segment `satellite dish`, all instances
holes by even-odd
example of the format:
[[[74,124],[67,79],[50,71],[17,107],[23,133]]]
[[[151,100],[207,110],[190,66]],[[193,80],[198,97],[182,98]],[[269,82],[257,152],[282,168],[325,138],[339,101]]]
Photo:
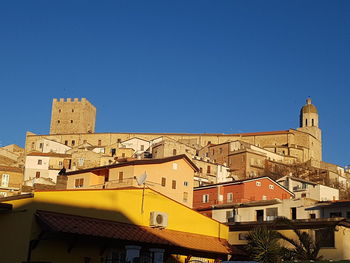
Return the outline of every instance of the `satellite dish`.
[[[145,171],[143,174],[137,177],[136,178],[137,183],[139,186],[144,185],[148,175],[147,174]]]

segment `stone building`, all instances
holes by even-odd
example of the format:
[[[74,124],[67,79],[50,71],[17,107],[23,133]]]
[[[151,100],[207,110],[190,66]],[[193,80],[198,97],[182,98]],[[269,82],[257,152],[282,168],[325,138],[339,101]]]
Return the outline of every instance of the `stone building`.
[[[82,133],[94,133],[95,129],[96,109],[89,101],[84,98],[80,100],[78,98],[72,99],[68,98],[67,100],[63,99],[58,100],[53,98],[50,134],[59,134]]]

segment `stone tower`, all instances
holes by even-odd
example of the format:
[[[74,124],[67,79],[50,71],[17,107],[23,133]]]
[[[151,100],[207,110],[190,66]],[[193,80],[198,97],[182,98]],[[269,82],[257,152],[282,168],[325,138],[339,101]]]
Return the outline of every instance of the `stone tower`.
[[[61,100],[53,99],[52,108],[51,122],[50,129],[50,134],[67,134],[90,133],[94,133],[95,129],[96,109],[89,101],[84,98],[80,100],[76,98],[74,100],[67,98],[66,100],[61,98]]]
[[[305,105],[301,108],[300,115],[300,128],[297,129],[313,136],[309,138],[309,153],[310,159],[318,160],[322,160],[322,145],[321,130],[319,127],[319,116],[317,108],[312,104],[311,98],[308,98]]]

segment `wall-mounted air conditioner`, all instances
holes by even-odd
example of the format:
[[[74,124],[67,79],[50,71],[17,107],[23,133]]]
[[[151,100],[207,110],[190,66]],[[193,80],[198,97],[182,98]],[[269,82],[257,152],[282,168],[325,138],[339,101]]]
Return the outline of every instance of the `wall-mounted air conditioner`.
[[[152,227],[156,227],[163,228],[167,227],[168,223],[168,215],[166,213],[157,211],[154,211],[150,213],[150,226]]]

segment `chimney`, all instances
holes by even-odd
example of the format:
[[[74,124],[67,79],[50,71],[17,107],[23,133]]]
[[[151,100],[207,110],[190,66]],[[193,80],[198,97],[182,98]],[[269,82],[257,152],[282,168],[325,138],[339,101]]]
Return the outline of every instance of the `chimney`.
[[[66,175],[58,175],[57,178],[56,186],[56,190],[66,190],[67,188],[67,181],[68,179]]]

